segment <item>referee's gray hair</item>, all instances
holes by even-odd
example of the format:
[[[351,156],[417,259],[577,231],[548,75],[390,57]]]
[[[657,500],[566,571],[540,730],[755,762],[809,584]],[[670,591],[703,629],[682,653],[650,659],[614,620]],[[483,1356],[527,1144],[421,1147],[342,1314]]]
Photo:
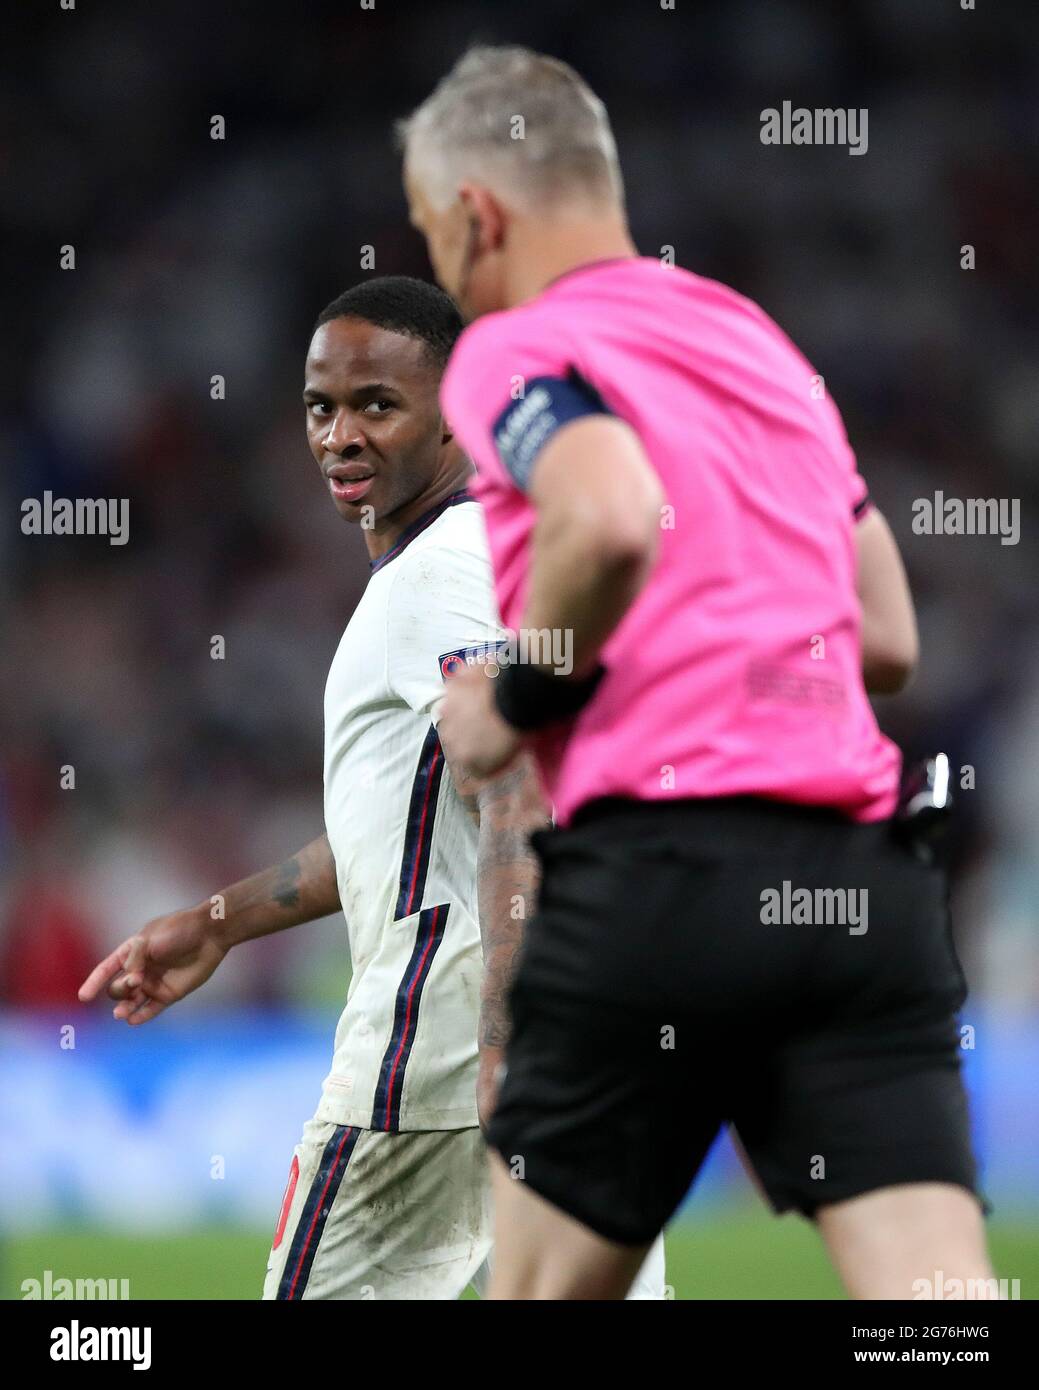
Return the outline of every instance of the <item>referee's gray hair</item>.
[[[569,65],[522,46],[472,46],[412,115],[396,123],[397,143],[421,178],[424,192],[440,211],[453,201],[459,184],[467,177],[485,178],[496,191],[532,211],[552,203],[597,203],[623,200],[623,187],[615,143],[604,104]]]

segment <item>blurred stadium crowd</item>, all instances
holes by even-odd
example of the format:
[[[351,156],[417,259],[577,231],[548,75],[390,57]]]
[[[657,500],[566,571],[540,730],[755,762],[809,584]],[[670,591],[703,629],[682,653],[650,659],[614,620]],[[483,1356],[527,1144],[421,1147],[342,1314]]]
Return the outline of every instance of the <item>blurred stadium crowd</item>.
[[[9,345],[0,428],[0,612],[4,657],[0,692],[0,1002],[71,1009],[75,987],[100,953],[154,914],[184,905],[294,849],[321,830],[321,700],[325,670],[367,574],[362,539],[334,515],[305,446],[300,374],[311,321],[327,301],[361,276],[364,247],[375,248],[375,273],[429,273],[419,238],[408,229],[390,130],[472,37],[522,41],[571,60],[607,101],[617,132],[639,248],[724,280],[761,302],[810,357],[843,411],[864,474],[903,545],[922,619],[923,665],[912,691],[879,706],[884,725],[912,755],[942,746],[977,782],[958,799],[958,939],[973,986],[1008,1009],[1039,1009],[1039,549],[1036,545],[1039,420],[1039,14],[979,15],[942,1],[855,0],[835,7],[762,0],[692,7],[529,0],[523,6],[302,4],[256,13],[248,5],[165,1],[16,18],[3,101],[21,133],[7,137],[0,194],[17,280],[6,289]],[[190,1007],[339,999],[347,977],[344,933],[335,922],[258,943],[228,962]],[[759,112],[782,103],[869,108],[869,153],[761,145]],[[56,496],[130,498],[130,543],[19,534],[20,503],[49,489]],[[947,496],[1021,498],[1021,541],[912,534],[912,501],[941,489]],[[962,244],[976,247],[976,269],[960,269]],[[61,246],[75,246],[75,270],[59,269]],[[226,139],[209,139],[212,115],[226,118]],[[213,375],[226,378],[226,400],[211,399]],[[210,658],[214,635],[227,643],[223,660]]]

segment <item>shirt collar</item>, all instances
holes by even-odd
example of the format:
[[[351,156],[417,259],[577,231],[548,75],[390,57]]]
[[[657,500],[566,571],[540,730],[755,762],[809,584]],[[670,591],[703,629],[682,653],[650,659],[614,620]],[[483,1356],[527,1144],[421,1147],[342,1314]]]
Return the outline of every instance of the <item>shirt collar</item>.
[[[403,531],[389,551],[370,563],[370,569],[373,574],[399,555],[416,536],[426,529],[449,507],[474,500],[471,493],[465,488],[451,494],[418,518]]]

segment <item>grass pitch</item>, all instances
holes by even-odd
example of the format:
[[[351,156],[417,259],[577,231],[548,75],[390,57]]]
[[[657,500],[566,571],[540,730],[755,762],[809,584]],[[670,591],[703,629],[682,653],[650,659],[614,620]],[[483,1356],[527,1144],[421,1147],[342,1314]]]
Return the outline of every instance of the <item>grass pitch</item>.
[[[55,1278],[128,1278],[132,1299],[251,1300],[259,1297],[271,1233],[212,1228],[137,1238],[96,1229],[61,1228],[5,1240],[0,1268],[0,1295],[6,1299],[22,1299],[22,1280],[41,1279],[48,1268]],[[667,1236],[668,1277],[676,1299],[835,1299],[844,1296],[812,1227],[794,1216],[775,1220],[759,1207],[741,1206],[706,1210],[702,1219],[687,1216],[674,1224]],[[1039,1227],[1005,1222],[990,1224],[989,1234],[998,1276],[1020,1280],[1020,1298],[1035,1299],[1039,1290]]]

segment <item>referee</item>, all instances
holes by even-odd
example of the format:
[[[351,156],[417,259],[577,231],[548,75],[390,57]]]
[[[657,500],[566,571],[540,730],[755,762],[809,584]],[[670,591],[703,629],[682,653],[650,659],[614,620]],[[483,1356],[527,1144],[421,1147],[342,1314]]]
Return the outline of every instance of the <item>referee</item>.
[[[637,254],[627,227],[616,149],[603,105],[568,66],[522,48],[473,48],[400,129],[411,220],[425,234],[436,275],[472,322],[457,344],[441,389],[444,412],[477,466],[501,610],[521,656],[492,680],[473,669],[450,681],[440,728],[446,749],[478,776],[497,772],[526,744],[534,750],[556,812],[556,828],[535,836],[544,880],[511,995],[512,1035],[491,1132],[498,1250],[491,1295],[501,1298],[619,1298],[696,1175],[721,1125],[732,1122],[775,1210],[796,1209],[815,1222],[850,1294],[862,1298],[918,1297],[942,1276],[992,1291],[957,1043],[965,983],[950,939],[942,874],[891,833],[902,760],[876,725],[866,690],[898,690],[916,663],[916,624],[898,551],[859,474],[838,413],[805,359],[760,308],[724,286]]]

